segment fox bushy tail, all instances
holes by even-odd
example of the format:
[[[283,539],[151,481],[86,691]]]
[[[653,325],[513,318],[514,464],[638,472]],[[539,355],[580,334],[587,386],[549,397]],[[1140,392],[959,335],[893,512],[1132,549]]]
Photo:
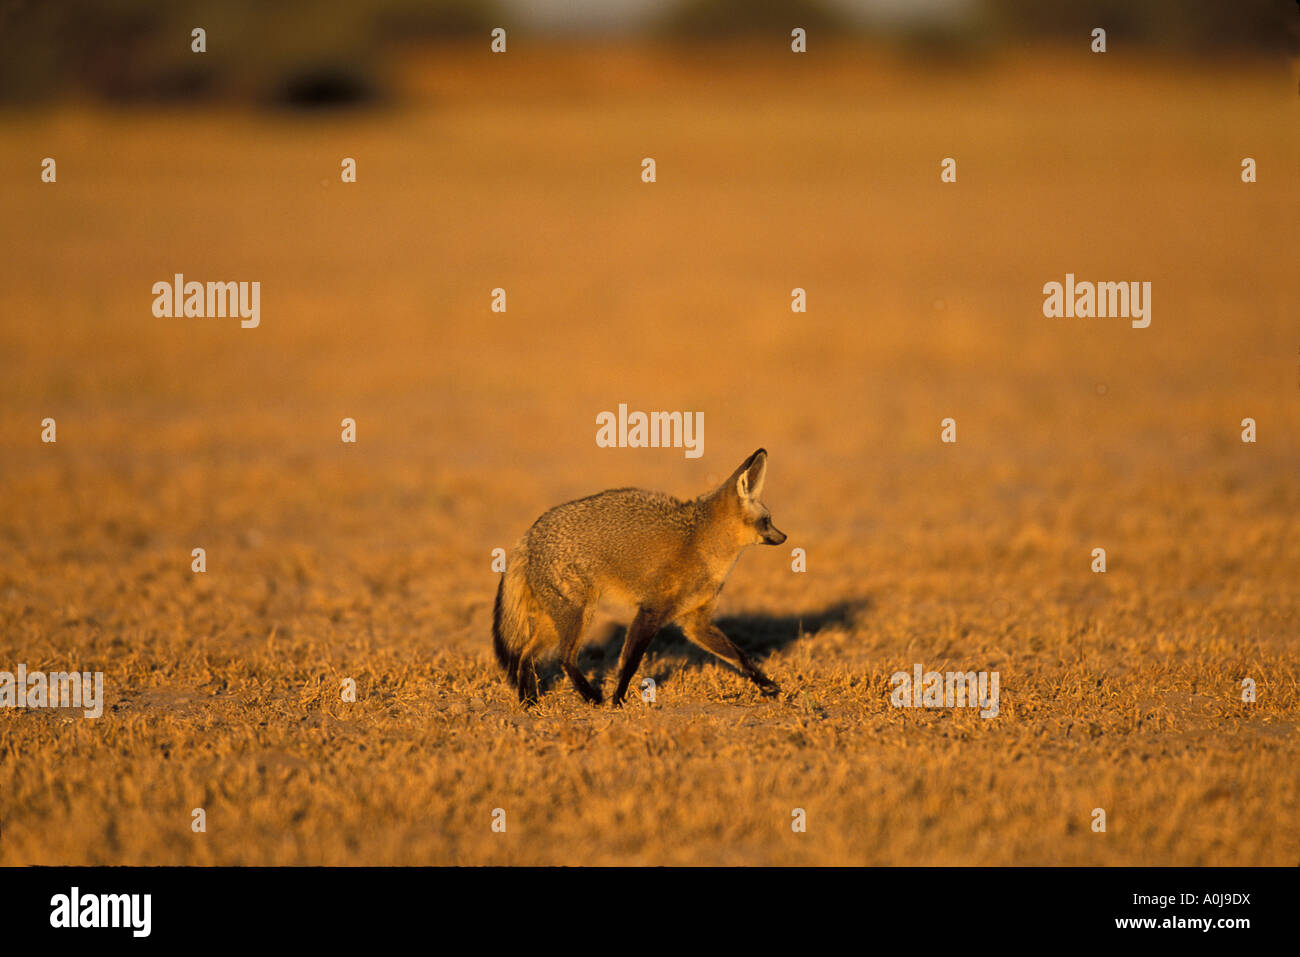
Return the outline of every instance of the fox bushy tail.
[[[497,659],[505,671],[509,683],[518,690],[520,700],[525,702],[537,699],[537,683],[531,655],[533,640],[533,624],[537,619],[538,609],[527,579],[527,558],[525,548],[518,546],[509,557],[507,568],[499,584],[495,602],[493,622],[493,646]]]

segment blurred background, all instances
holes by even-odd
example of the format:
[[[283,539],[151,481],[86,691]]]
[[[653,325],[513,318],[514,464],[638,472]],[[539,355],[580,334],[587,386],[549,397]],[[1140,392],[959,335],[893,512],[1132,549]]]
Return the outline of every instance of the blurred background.
[[[288,0],[270,5],[253,0],[152,2],[148,0],[71,0],[59,3],[7,0],[0,7],[0,99],[17,104],[63,96],[125,101],[226,99],[314,107],[396,97],[405,92],[391,67],[402,52],[430,44],[483,38],[492,27],[507,27],[510,35],[531,43],[560,38],[653,40],[662,43],[719,41],[743,35],[787,37],[793,24],[814,32],[817,46],[833,40],[875,41],[916,53],[946,56],[984,54],[1053,38],[1075,40],[1100,25],[1123,47],[1140,46],[1193,55],[1246,57],[1295,51],[1296,16],[1288,0],[1082,0],[1065,4],[1028,0],[604,0],[317,0]],[[205,56],[195,57],[179,39],[201,25],[212,39]]]

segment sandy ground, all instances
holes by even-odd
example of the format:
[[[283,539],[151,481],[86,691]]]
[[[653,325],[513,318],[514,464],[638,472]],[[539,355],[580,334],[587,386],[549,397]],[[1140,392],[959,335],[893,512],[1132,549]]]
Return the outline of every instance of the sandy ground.
[[[407,70],[411,99],[376,113],[335,117],[69,109],[0,118],[0,667],[104,672],[106,710],[96,721],[58,710],[0,709],[0,863],[363,863],[1300,864],[1300,536],[1300,333],[1296,321],[1297,128],[1294,84],[1285,67],[1178,64],[1122,53],[911,67],[866,49],[799,60],[738,50],[666,55],[644,50],[563,50],[507,58],[447,50]],[[771,452],[765,499],[789,543],[744,554],[720,599],[722,625],[785,689],[774,701],[670,633],[646,657],[658,698],[616,711],[586,707],[562,679],[526,714],[514,703],[490,656],[491,560],[549,506],[614,485],[699,494],[759,445]],[[1152,324],[1043,318],[1041,287],[1064,276],[1152,282]],[[1001,714],[891,707],[889,675],[914,666],[1000,673]],[[153,317],[151,285],[179,271],[194,280],[260,280],[262,323]],[[704,452],[597,448],[594,416],[618,406],[704,412]],[[612,683],[618,618],[582,658],[587,672]],[[38,182],[43,156],[58,159],[58,184]],[[358,159],[358,183],[338,182],[342,157]],[[957,158],[958,183],[940,184],[939,161]],[[1239,181],[1243,156],[1258,160],[1258,184]],[[642,157],[657,159],[658,183],[640,182]],[[790,312],[793,287],[807,289],[808,313]],[[355,446],[339,441],[344,416],[359,424]],[[57,444],[40,442],[42,418],[57,419]],[[1258,421],[1258,443],[1240,442],[1242,418]],[[939,442],[942,418],[957,420],[958,442]],[[207,573],[191,573],[191,548],[207,549]],[[1094,547],[1107,549],[1107,573],[1090,572]],[[506,313],[489,311],[493,288],[507,289]],[[791,571],[792,547],[807,550],[807,572]]]

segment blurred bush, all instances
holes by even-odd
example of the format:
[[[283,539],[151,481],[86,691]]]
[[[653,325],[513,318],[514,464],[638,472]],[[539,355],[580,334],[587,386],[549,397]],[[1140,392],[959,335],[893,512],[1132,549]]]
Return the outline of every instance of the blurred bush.
[[[1076,41],[1100,25],[1116,40],[1187,51],[1296,50],[1300,20],[1295,0],[935,0],[911,4],[897,0],[674,0],[658,20],[661,30],[680,37],[724,36],[777,30],[787,35],[793,25],[813,29],[833,28],[840,33],[862,32],[877,35],[906,48],[927,48],[937,51],[1011,41],[1026,37],[1056,37]]]
[[[1252,50],[1295,51],[1300,18],[1295,0],[1082,0],[1076,3],[1047,3],[1042,0],[984,0],[992,29],[998,34],[1085,37],[1095,26],[1107,29],[1108,43],[1126,42],[1193,52],[1240,52]]]
[[[158,101],[225,97],[295,106],[322,106],[362,102],[385,94],[385,56],[398,41],[479,35],[486,45],[489,30],[501,22],[499,7],[491,0],[228,0],[218,3],[187,0],[1,0],[0,5],[0,98],[10,102],[34,102],[56,96],[78,96],[115,101]],[[191,52],[191,31],[198,26],[206,30],[206,53]]]

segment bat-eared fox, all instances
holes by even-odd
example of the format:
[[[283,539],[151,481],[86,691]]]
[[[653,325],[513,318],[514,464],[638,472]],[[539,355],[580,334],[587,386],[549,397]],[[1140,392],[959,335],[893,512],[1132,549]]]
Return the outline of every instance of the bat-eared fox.
[[[759,448],[720,486],[688,502],[664,494],[630,488],[610,490],[551,508],[536,521],[512,550],[496,596],[493,627],[495,653],[524,705],[537,701],[538,689],[534,661],[540,654],[555,651],[570,681],[586,701],[598,705],[604,699],[577,667],[576,658],[581,638],[602,595],[637,605],[638,611],[626,633],[612,705],[620,705],[650,641],[663,625],[678,623],[690,641],[736,667],[768,694],[779,690],[712,621],[716,598],[743,548],[753,544],[782,545],[787,536],[773,526],[768,508],[760,501],[768,453]]]

